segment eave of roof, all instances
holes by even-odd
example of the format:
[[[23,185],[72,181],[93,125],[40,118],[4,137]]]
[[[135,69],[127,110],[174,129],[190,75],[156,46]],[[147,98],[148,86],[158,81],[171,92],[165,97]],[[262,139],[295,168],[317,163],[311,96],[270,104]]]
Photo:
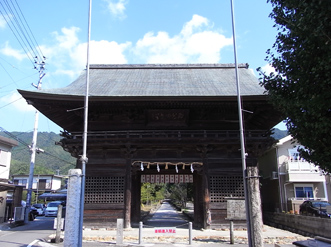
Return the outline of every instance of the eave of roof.
[[[0,137],[0,143],[2,143],[8,146],[13,147],[18,146],[18,141],[16,140],[1,136]]]

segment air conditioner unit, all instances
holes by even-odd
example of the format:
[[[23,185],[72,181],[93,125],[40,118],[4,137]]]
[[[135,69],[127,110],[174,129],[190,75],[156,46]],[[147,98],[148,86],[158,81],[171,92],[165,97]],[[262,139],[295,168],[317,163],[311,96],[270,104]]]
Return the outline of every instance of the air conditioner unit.
[[[271,175],[271,179],[273,180],[278,179],[278,172],[274,171],[273,171]]]

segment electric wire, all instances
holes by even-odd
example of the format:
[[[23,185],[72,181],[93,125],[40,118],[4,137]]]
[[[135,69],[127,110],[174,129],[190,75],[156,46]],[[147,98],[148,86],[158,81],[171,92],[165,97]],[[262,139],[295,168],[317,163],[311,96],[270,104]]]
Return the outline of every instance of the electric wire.
[[[34,62],[31,56],[26,50],[21,41],[18,37],[14,30],[13,30],[12,26],[9,21],[6,16],[9,16],[3,5],[0,0],[0,3],[2,6],[5,12],[5,15],[0,9],[0,14],[2,15],[8,26],[14,35],[20,45],[25,53],[32,64],[34,66],[35,66]]]
[[[33,43],[29,33],[27,30],[27,29],[22,21],[22,20],[15,6],[11,0],[10,0],[11,2],[12,8],[10,5],[7,0],[4,0],[6,4],[8,9],[13,17],[17,26],[20,30],[25,39],[31,50],[31,52],[32,50],[35,56],[36,54],[37,56],[38,52],[33,46],[31,43]],[[21,11],[22,18],[25,20],[23,13]],[[15,10],[15,14],[13,10],[13,8]],[[17,6],[19,7],[17,3],[16,1]],[[26,25],[28,25],[27,22]],[[41,56],[40,53],[39,56]]]
[[[15,81],[8,72],[2,64],[1,62],[0,65],[6,73],[8,76],[12,81],[15,85],[17,88],[18,86]]]
[[[0,107],[0,109],[1,109],[13,103],[14,103],[19,100],[23,98],[24,97],[21,97],[11,102],[7,103],[7,104]]]
[[[28,144],[24,141],[19,138],[13,134],[1,127],[0,126],[0,131],[4,132],[7,135],[20,143],[24,146],[30,149],[30,144]],[[37,152],[37,153],[44,154],[46,155],[54,158],[68,164],[75,165],[75,164],[65,160],[57,156],[46,151],[40,152],[38,152],[41,149],[37,149]]]
[[[15,28],[18,33],[21,33],[24,38],[23,40],[33,53],[36,54],[36,53],[33,47],[30,42],[29,38],[30,38],[22,22],[20,17],[17,12],[15,7],[11,1],[13,8],[11,6],[8,2],[7,0],[4,0],[8,10],[13,18],[13,19],[16,24],[16,26],[14,25]],[[16,12],[16,14],[14,13]],[[15,9],[15,12],[14,11]]]
[[[22,11],[21,10],[21,9],[16,0],[15,1],[17,6],[26,24],[26,25],[28,28],[35,43],[35,44],[38,49],[40,53],[40,57],[44,59],[45,59],[45,57],[42,52],[38,43],[35,38],[35,36],[34,36],[32,31],[31,31],[30,27],[27,22]]]
[[[4,0],[4,5],[1,0],[0,4],[1,4],[3,11],[0,10],[0,14],[1,13],[8,26],[12,32],[30,61],[33,65],[35,69],[37,69],[35,65],[36,64],[42,63],[45,58],[42,53],[40,47],[37,42],[25,18],[23,13],[16,0],[15,0],[15,4],[12,0]]]

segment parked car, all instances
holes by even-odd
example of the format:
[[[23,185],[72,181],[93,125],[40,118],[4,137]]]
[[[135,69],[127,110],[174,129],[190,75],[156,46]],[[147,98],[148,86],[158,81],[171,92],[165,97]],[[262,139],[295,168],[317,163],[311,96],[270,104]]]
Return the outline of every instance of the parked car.
[[[30,208],[29,217],[29,221],[32,221],[37,217],[38,213],[37,208],[33,207],[32,205]]]
[[[62,205],[65,204],[61,201],[52,201],[54,202],[49,202],[47,205],[47,206],[45,210],[45,217],[53,216],[57,216],[58,208],[58,207],[61,203]]]
[[[329,202],[325,201],[311,200],[306,200],[308,201],[304,201],[300,206],[300,214],[327,218],[331,218],[331,212],[326,210],[331,209],[331,205]]]
[[[36,208],[33,206],[31,206],[30,209],[28,216],[28,220],[31,221],[33,221],[38,215],[38,213],[37,208]],[[22,200],[21,203],[22,207],[25,208],[26,206],[26,202]]]
[[[37,210],[39,216],[43,216],[45,213],[46,206],[44,204],[40,203],[36,204],[34,204],[33,207],[35,207]]]

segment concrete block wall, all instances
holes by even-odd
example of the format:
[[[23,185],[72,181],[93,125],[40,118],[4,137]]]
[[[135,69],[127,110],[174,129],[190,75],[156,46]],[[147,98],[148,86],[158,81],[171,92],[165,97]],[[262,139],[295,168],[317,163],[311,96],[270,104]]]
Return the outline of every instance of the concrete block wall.
[[[319,236],[327,238],[331,238],[331,219],[327,218],[322,218],[311,216],[306,216],[290,214],[282,213],[269,213],[264,212],[263,215],[264,224],[287,230],[303,235],[312,237]]]

